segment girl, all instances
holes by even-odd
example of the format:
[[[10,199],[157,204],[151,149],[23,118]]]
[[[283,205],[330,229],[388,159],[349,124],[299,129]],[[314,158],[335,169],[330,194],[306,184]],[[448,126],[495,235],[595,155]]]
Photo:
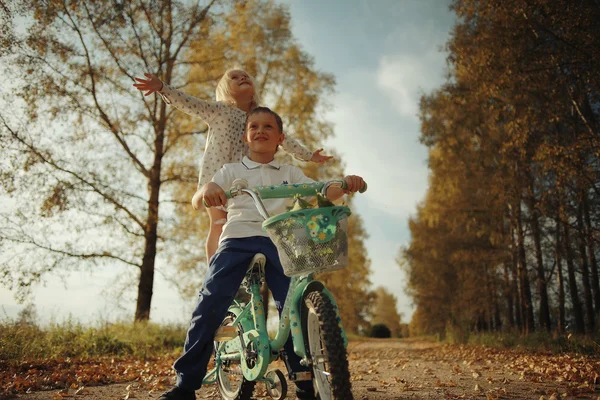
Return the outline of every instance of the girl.
[[[244,71],[239,69],[231,69],[226,71],[218,83],[216,90],[216,102],[205,101],[188,95],[172,88],[153,75],[145,73],[147,79],[135,78],[137,82],[133,86],[142,91],[146,91],[145,97],[157,91],[167,104],[171,104],[185,113],[199,117],[209,126],[204,155],[200,168],[199,180],[197,190],[192,200],[193,209],[200,209],[203,195],[202,189],[225,163],[240,162],[249,150],[242,139],[244,131],[246,116],[249,111],[258,106],[260,101],[256,92],[254,79]],[[206,243],[206,254],[208,261],[216,251],[227,213],[223,209],[215,208],[207,209],[210,219],[209,234]],[[333,157],[320,154],[322,149],[311,152],[291,137],[286,135],[282,148],[299,160],[322,163]]]

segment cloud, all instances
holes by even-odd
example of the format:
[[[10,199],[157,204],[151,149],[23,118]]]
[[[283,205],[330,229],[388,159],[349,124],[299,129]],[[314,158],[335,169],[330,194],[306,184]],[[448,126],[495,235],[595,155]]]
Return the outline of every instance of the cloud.
[[[325,146],[336,148],[346,165],[345,173],[362,175],[369,184],[368,191],[355,197],[353,210],[363,218],[366,230],[370,236],[365,244],[372,262],[372,282],[374,286],[384,286],[398,297],[397,307],[407,320],[412,313],[411,302],[403,292],[405,278],[395,261],[400,246],[409,240],[408,217],[415,212],[417,203],[422,199],[426,190],[428,170],[426,165],[427,149],[418,142],[419,127],[414,119],[398,116],[387,97],[382,96],[376,85],[377,75],[370,71],[351,70],[339,77],[339,87],[344,88],[331,100],[336,107],[327,113],[326,119],[334,123],[336,136],[328,141]]]
[[[416,55],[385,55],[380,58],[377,74],[377,86],[385,96],[391,100],[399,114],[404,117],[410,117],[416,119],[419,109],[419,100],[421,95],[439,87],[443,80],[443,73],[440,66],[444,65],[445,54],[436,51],[432,51],[426,54]]]
[[[441,17],[433,18],[434,13],[440,11],[431,4],[423,3],[411,11],[420,23],[411,22],[398,26],[387,35],[383,41],[385,50],[379,58],[376,76],[377,87],[394,105],[396,110],[401,116],[416,119],[420,97],[423,93],[427,93],[439,87],[444,81],[444,71],[447,52],[442,51],[444,44],[448,39],[448,31],[454,18]]]
[[[336,108],[325,116],[335,124],[336,137],[327,143],[338,151],[346,164],[346,173],[362,175],[369,184],[369,190],[362,196],[369,199],[371,205],[392,215],[405,218],[415,211],[417,203],[422,199],[427,187],[428,170],[426,165],[427,149],[418,142],[418,124],[398,117],[390,106],[388,100],[367,92],[370,90],[376,92],[374,85],[369,85],[368,80],[374,81],[375,77],[364,76],[359,79],[355,76],[350,81],[368,82],[362,87],[336,95],[334,102]],[[379,99],[371,102],[366,102],[365,97]]]

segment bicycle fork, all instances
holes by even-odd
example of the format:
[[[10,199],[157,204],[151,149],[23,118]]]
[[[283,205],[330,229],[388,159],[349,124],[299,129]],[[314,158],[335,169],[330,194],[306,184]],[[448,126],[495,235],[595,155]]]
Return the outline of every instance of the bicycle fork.
[[[307,294],[312,291],[320,291],[329,297],[336,313],[336,321],[340,327],[345,348],[348,345],[347,337],[344,330],[336,301],[334,297],[331,293],[321,282],[312,280],[312,276],[299,277],[292,277],[289,291],[281,315],[280,326],[276,337],[271,343],[271,348],[274,349],[281,349],[291,331],[294,351],[301,359],[300,363],[304,366],[310,366],[311,362],[309,355],[306,351],[306,346],[304,338],[304,328],[302,318],[302,311],[304,299]],[[273,350],[274,357],[278,354]]]

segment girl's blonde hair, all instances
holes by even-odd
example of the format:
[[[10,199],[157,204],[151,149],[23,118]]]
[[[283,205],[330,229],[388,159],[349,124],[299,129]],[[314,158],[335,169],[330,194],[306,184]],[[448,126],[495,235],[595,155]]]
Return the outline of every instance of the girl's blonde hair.
[[[216,88],[216,100],[235,106],[237,105],[236,101],[231,94],[229,84],[231,80],[230,75],[231,71],[241,71],[247,74],[251,82],[254,89],[254,94],[252,100],[251,109],[255,108],[260,104],[260,100],[259,96],[257,92],[256,84],[254,78],[241,68],[231,68],[224,72],[222,77],[219,81]]]

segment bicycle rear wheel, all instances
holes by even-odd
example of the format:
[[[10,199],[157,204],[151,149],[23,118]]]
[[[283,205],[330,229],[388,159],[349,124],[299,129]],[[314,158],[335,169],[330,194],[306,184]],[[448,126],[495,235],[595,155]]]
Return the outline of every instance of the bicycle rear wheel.
[[[319,291],[313,291],[304,298],[304,314],[303,312],[306,346],[312,362],[313,378],[313,384],[320,400],[353,400],[351,389],[350,376],[346,350],[343,343],[342,333],[337,321],[335,309],[328,296]]]
[[[255,382],[246,380],[243,375],[242,370],[238,361],[224,361],[218,369],[217,372],[217,382],[221,396],[224,400],[250,400],[254,390]],[[230,312],[225,318],[220,326],[231,326],[236,317],[236,315]],[[224,342],[215,341],[215,351],[218,351],[220,347]]]

